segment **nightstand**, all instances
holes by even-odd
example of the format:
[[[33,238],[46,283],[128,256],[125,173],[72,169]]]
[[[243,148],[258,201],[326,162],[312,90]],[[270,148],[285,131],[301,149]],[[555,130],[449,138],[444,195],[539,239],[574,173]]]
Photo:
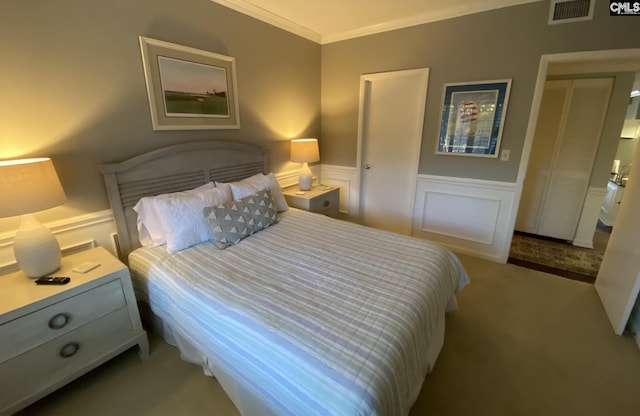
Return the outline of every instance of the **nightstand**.
[[[289,206],[312,212],[326,215],[334,218],[338,216],[339,210],[339,188],[322,185],[314,186],[310,191],[301,191],[298,185],[283,188],[283,193]]]
[[[63,257],[60,269],[51,275],[58,276],[68,276],[72,279],[67,285],[37,285],[21,271],[0,276],[0,388],[0,415],[11,414],[50,393],[133,346],[138,345],[141,358],[147,358],[149,351],[147,335],[142,327],[131,282],[128,268],[102,247],[98,247]],[[101,263],[98,267],[85,273],[73,272],[72,268],[86,261]]]

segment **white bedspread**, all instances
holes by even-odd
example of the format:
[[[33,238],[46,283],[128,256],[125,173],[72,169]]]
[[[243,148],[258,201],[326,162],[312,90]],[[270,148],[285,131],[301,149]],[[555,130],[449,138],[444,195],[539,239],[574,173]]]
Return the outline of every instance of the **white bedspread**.
[[[220,369],[272,413],[279,415],[405,415],[415,400],[429,366],[428,352],[434,329],[454,294],[469,281],[457,258],[446,249],[423,240],[381,231],[294,209],[280,215],[280,222],[224,250],[218,250],[213,243],[203,243],[170,256],[162,247],[135,250],[130,256],[130,265],[138,293],[149,303],[154,313],[176,329]]]

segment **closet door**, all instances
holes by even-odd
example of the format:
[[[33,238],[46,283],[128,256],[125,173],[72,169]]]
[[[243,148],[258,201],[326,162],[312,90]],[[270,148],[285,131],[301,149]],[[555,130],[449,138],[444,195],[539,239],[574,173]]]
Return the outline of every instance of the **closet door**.
[[[607,77],[606,79],[588,79],[572,81],[572,85],[566,122],[558,146],[540,219],[538,234],[568,240],[573,240],[586,195],[608,107],[613,80]]]
[[[515,226],[516,230],[534,234],[538,233],[538,228],[550,178],[556,151],[556,145],[560,140],[561,127],[564,125],[568,109],[570,91],[572,82],[568,80],[560,80],[558,81],[547,81],[545,85],[528,166],[524,182],[521,199]]]
[[[523,188],[515,230],[568,240],[573,240],[584,202],[607,111],[613,79],[560,80],[547,81],[542,100],[535,135]]]

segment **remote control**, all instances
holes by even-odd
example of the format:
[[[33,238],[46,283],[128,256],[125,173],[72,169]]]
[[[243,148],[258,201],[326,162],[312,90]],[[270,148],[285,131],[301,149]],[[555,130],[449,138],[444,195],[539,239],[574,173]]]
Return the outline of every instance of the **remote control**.
[[[70,278],[68,277],[42,277],[35,280],[35,284],[42,285],[62,285],[66,284],[70,282]]]

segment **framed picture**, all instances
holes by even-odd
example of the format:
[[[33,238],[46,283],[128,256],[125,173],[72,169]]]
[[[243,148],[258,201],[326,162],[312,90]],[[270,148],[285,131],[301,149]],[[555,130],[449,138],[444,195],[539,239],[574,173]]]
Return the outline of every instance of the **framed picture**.
[[[499,149],[503,125],[508,103],[511,79],[471,83],[445,84],[441,121],[436,153],[443,154],[497,158]]]
[[[140,44],[151,115],[154,130],[235,129],[240,128],[236,78],[235,58],[140,36]]]

